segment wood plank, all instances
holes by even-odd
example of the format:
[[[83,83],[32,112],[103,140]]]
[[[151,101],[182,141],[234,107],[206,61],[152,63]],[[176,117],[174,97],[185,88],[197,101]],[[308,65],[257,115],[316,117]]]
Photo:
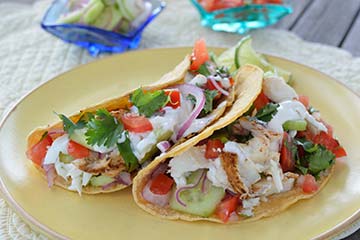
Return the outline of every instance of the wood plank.
[[[344,40],[341,46],[343,48],[349,51],[355,56],[360,56],[360,10],[357,15],[357,18],[351,28],[348,34]]]
[[[296,23],[292,30],[306,40],[337,46],[341,43],[343,38],[349,30],[353,19],[356,15],[360,6],[360,0],[348,0],[344,1],[334,0],[315,0]]]
[[[272,26],[275,28],[286,29],[290,29],[295,23],[298,19],[303,13],[306,9],[314,0],[294,0],[296,1],[292,1],[291,4],[293,9],[293,13],[290,14],[281,19],[279,22]]]

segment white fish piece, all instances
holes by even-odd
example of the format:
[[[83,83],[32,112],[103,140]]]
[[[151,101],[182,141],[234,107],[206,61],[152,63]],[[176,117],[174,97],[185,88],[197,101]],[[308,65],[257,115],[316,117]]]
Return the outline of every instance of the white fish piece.
[[[190,173],[200,169],[210,169],[207,173],[207,178],[211,181],[214,186],[225,188],[232,189],[230,184],[228,181],[226,173],[221,164],[220,157],[213,160],[204,158],[205,151],[204,147],[193,147],[179,155],[174,157],[169,163],[170,170],[168,171],[176,183],[177,187],[186,186],[186,178]]]
[[[280,77],[276,76],[270,76],[272,77],[268,77],[264,78],[263,83],[263,89],[264,93],[268,98],[277,103],[289,100],[297,99],[299,97],[298,96],[294,89],[286,83],[284,79]]]
[[[270,160],[270,167],[268,173],[272,175],[272,178],[275,186],[278,193],[283,191],[284,189],[284,187],[282,181],[284,177],[281,167],[279,163],[280,162],[275,162],[274,160]]]
[[[260,204],[260,198],[256,197],[258,198],[254,198],[246,199],[242,200],[243,209],[242,209],[240,213],[243,215],[250,217],[253,216],[253,208],[258,205]]]
[[[179,155],[174,157],[169,163],[170,170],[169,171],[172,178],[173,178],[177,185],[177,187],[185,186],[186,184],[186,178],[189,174],[191,172],[195,171],[199,169],[203,169],[207,168],[208,164],[208,160],[204,157],[204,152],[200,151],[194,147],[193,147]]]
[[[252,184],[260,180],[262,178],[261,177],[255,164],[251,160],[247,158],[244,151],[241,146],[241,144],[231,141],[225,142],[224,149],[222,149],[226,152],[233,153],[237,155],[238,159],[238,169],[240,177],[245,186],[250,189]]]

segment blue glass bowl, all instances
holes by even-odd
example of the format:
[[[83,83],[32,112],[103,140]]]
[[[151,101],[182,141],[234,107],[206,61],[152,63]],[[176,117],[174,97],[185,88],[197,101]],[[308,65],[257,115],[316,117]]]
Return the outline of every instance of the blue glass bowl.
[[[118,53],[137,48],[140,42],[142,33],[145,27],[162,11],[165,6],[165,2],[158,0],[145,0],[152,4],[152,12],[145,22],[141,24],[138,28],[133,29],[125,34],[110,31],[90,26],[79,24],[61,24],[55,23],[60,16],[67,11],[67,0],[55,0],[47,11],[41,23],[43,29],[67,42],[75,44],[88,50],[92,56],[96,56],[100,53],[106,52],[113,53]]]
[[[273,24],[280,20],[283,17],[291,13],[292,13],[292,9],[287,0],[284,4],[267,4],[263,5],[257,4],[250,4],[239,7],[223,9],[210,12],[208,12],[199,4],[197,0],[190,0],[199,12],[201,16],[201,24],[206,27],[208,27],[215,31],[221,31],[237,33],[241,34],[245,33],[251,29],[262,28]]]

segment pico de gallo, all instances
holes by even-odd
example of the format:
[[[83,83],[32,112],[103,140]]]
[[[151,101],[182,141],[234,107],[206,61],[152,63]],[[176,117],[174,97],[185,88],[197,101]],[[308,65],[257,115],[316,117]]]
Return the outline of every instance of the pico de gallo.
[[[99,109],[93,112],[83,112],[79,120],[74,121],[62,114],[57,114],[62,121],[62,127],[46,131],[40,140],[27,151],[28,158],[47,173],[49,187],[53,185],[56,177],[60,177],[70,183],[69,189],[81,193],[83,187],[97,187],[106,190],[113,189],[120,185],[131,185],[132,177],[142,166],[146,165],[156,156],[169,150],[174,144],[191,135],[201,131],[219,117],[225,110],[234,87],[234,82],[226,67],[217,66],[209,57],[204,40],[198,40],[195,45],[190,61],[191,65],[184,82],[158,90],[147,90],[139,88],[131,94],[127,108],[109,111],[105,109]]]
[[[198,0],[198,2],[206,11],[210,12],[219,10],[223,9],[239,7],[245,6],[251,4],[261,4],[259,5],[266,4],[283,4],[283,0]]]

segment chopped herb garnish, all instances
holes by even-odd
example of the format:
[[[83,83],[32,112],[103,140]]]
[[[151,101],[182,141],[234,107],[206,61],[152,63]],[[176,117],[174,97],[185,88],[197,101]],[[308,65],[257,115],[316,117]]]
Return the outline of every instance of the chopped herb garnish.
[[[319,146],[319,147],[316,152],[315,152],[311,154],[307,157],[307,161],[309,162],[309,170],[311,174],[316,175],[322,171],[325,170],[331,166],[335,161],[335,156],[331,151],[327,150],[324,146],[320,145]]]
[[[130,141],[128,137],[128,134],[124,134],[126,138],[124,142],[120,143],[117,144],[118,149],[124,161],[128,171],[131,172],[136,169],[137,169],[139,165],[138,160],[134,154],[132,150],[130,145]]]
[[[48,134],[48,131],[45,131],[42,135],[39,141],[40,143],[43,139],[44,141],[44,138],[46,138]]]
[[[310,173],[318,179],[319,173],[329,168],[335,161],[335,156],[332,152],[328,150],[323,146],[312,142],[303,138],[301,139],[295,139],[294,142],[297,146],[302,146],[303,152],[297,151],[295,159],[296,159],[295,167],[299,170],[301,174],[305,174]]]
[[[70,119],[64,115],[62,114],[60,114],[54,113],[57,114],[60,119],[61,119],[63,123],[63,127],[64,131],[68,133],[70,136],[74,131],[76,129],[80,129],[84,127],[86,125],[82,123],[84,122],[80,122],[76,124]]]
[[[123,125],[116,120],[107,110],[103,109],[99,109],[91,120],[87,124],[88,131],[85,134],[87,143],[90,145],[94,145],[110,147],[115,145],[120,137],[123,131]]]
[[[150,117],[157,111],[165,105],[168,101],[168,97],[163,90],[158,90],[150,92],[146,92],[146,93],[140,88],[133,92],[130,97],[130,101],[138,108],[140,114],[142,114],[146,116],[146,117]]]
[[[259,110],[255,116],[258,119],[265,122],[269,122],[272,118],[277,112],[277,108],[279,107],[279,104],[268,103],[268,104]]]
[[[208,68],[206,63],[203,64],[199,67],[198,72],[199,73],[207,77],[211,75],[211,73]]]

